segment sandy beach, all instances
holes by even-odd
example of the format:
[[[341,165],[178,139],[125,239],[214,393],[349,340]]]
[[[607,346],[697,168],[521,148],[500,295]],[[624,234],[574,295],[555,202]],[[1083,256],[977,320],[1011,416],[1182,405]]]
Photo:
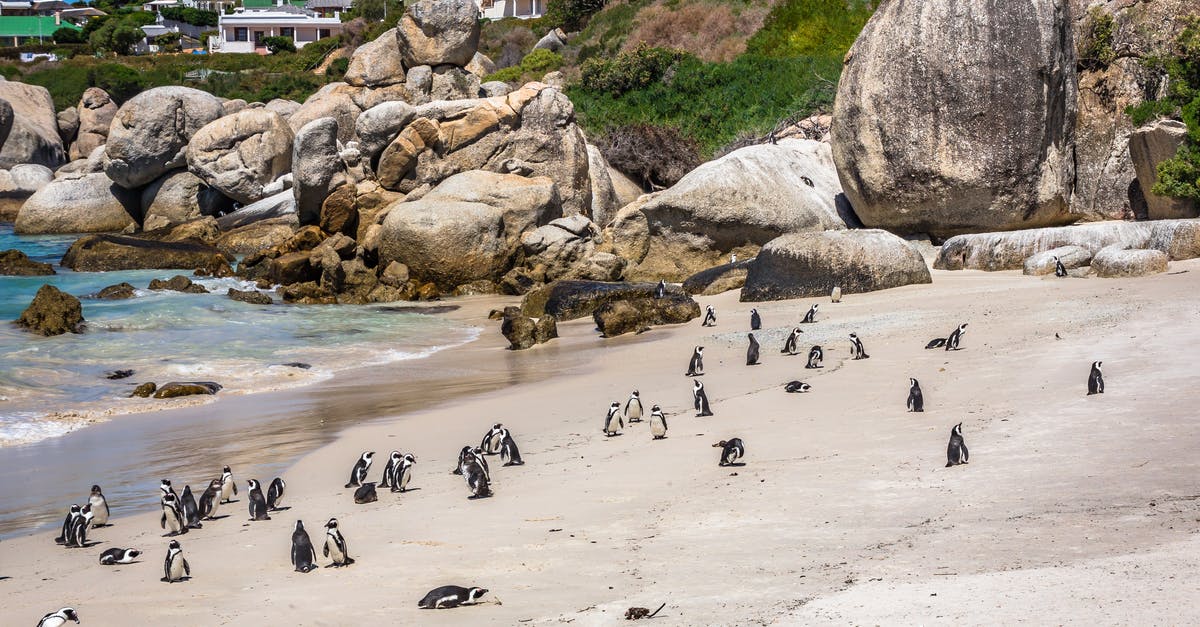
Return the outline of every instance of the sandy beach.
[[[442,385],[401,380],[396,397],[356,394],[353,375],[296,390],[217,402],[203,408],[212,422],[237,422],[249,408],[303,396],[297,415],[354,416],[334,438],[278,473],[288,481],[287,506],[269,521],[247,522],[245,480],[269,482],[279,467],[254,462],[256,448],[287,445],[250,429],[238,442],[236,460],[223,462],[226,446],[210,446],[210,466],[180,465],[171,480],[194,487],[230,463],[244,492],[215,519],[179,538],[194,578],[171,585],[159,581],[166,548],[156,509],[158,475],[143,476],[141,511],[92,532],[90,549],[63,549],[48,530],[0,541],[0,589],[5,624],[30,624],[64,604],[77,608],[85,625],[423,624],[616,624],[630,607],[664,608],[652,624],[1188,624],[1200,620],[1196,606],[1200,518],[1193,362],[1200,261],[1173,262],[1170,274],[1128,280],[1036,278],[1015,273],[935,272],[933,284],[827,299],[740,304],[736,292],[697,299],[718,309],[715,329],[693,323],[607,340],[597,337],[591,318],[559,324],[560,339],[524,352],[508,352],[493,322],[476,341],[425,360],[441,376],[457,367],[490,374]],[[463,479],[450,473],[460,446],[477,443],[493,421],[511,427],[527,463],[519,468],[492,464],[495,497],[471,501]],[[379,502],[356,506],[344,484],[360,451],[377,451],[373,481],[393,448],[418,457],[409,493],[381,492]],[[294,573],[288,558],[292,526],[300,518],[318,547],[329,517],[338,517],[356,565]],[[652,442],[646,422],[627,427],[619,438],[601,434],[605,409],[635,389],[669,415],[669,438]],[[492,602],[440,612],[416,609],[426,591],[447,584],[483,586]],[[822,303],[816,324],[803,325],[802,354],[814,343],[826,347],[825,368],[804,370],[804,355],[781,356],[782,340],[814,301]],[[694,418],[686,362],[696,344],[706,346],[704,380],[715,416]],[[750,307],[763,314],[762,365],[744,365]],[[720,468],[713,442],[733,436],[746,441],[745,467]],[[92,483],[112,482],[77,459],[64,459],[80,504]],[[962,421],[971,464],[944,469],[949,430]],[[96,557],[110,546],[145,550],[139,564],[104,568]],[[926,341],[969,322],[961,351],[923,350]],[[1086,397],[1087,370],[1094,359],[1105,363],[1106,394]],[[921,380],[926,412],[905,412],[909,376]],[[862,336],[870,360],[848,361],[849,332]],[[782,384],[796,378],[813,385],[807,394],[785,394]],[[147,417],[120,417],[66,438],[107,429]],[[130,451],[130,464],[156,456],[153,451]]]

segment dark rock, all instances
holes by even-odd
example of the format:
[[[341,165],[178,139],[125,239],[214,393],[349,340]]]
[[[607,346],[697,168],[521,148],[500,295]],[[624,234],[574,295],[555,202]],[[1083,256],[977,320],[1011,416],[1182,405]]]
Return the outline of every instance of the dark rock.
[[[521,310],[525,315],[539,317],[547,313],[553,315],[560,321],[572,320],[588,316],[606,302],[644,298],[652,298],[657,285],[653,283],[613,283],[590,281],[562,280],[553,282],[539,289],[528,293],[522,301]],[[667,293],[686,297],[682,289],[678,286],[668,285]]]
[[[133,375],[135,371],[131,369],[126,369],[122,370],[116,370],[107,372],[105,376],[110,380],[118,380],[127,378]]]
[[[555,316],[547,314],[537,320],[535,327],[535,340],[539,344],[558,337],[557,328],[557,320]]]
[[[148,269],[186,269],[190,270],[209,267],[214,264],[227,263],[232,259],[213,247],[193,242],[160,242],[120,235],[87,235],[73,243],[61,261],[61,265],[76,271],[102,271]]]
[[[752,259],[719,265],[699,272],[687,278],[681,285],[687,294],[712,295],[735,289],[739,289],[744,286],[749,267]]]
[[[130,395],[131,399],[133,397],[147,398],[153,396],[157,389],[155,382],[146,382],[137,386]]]
[[[288,362],[280,365],[287,367],[291,367],[301,369],[311,369],[312,365],[307,363],[301,362]]]
[[[48,283],[40,288],[29,306],[15,322],[25,330],[45,336],[54,336],[69,332],[80,333],[84,322],[81,303],[76,297],[61,291]]]
[[[314,281],[320,278],[320,271],[311,263],[309,254],[303,250],[282,255],[269,261],[267,277],[276,284],[290,284]]]
[[[42,276],[55,274],[53,267],[49,264],[32,260],[23,252],[15,249],[11,249],[0,252],[0,275],[13,276]]]
[[[188,277],[181,275],[177,275],[167,280],[153,279],[149,284],[148,289],[157,291],[161,291],[165,290],[196,294],[203,293],[209,293],[207,289],[200,285],[192,282]]]
[[[194,395],[213,395],[223,388],[220,384],[213,382],[168,382],[159,388],[153,395],[156,399],[174,398],[178,397]]]
[[[534,319],[523,315],[514,307],[508,307],[501,323],[501,332],[510,343],[510,350],[522,350],[530,348],[536,344],[536,324]]]
[[[229,288],[227,292],[228,297],[233,300],[252,304],[265,305],[270,305],[274,303],[273,299],[268,295],[255,290],[247,290],[245,291]]]
[[[440,291],[435,283],[429,282],[420,285],[416,291],[417,299],[424,301],[439,300],[441,295]]]
[[[593,319],[604,337],[612,337],[631,332],[640,332],[653,325],[684,323],[700,316],[701,311],[698,303],[689,296],[676,293],[669,293],[664,298],[658,299],[650,297],[608,301],[597,307],[593,314]]]
[[[322,204],[320,212],[319,225],[324,232],[331,233],[340,233],[352,236],[356,233],[358,224],[358,212],[356,204],[356,187],[352,184],[346,184],[334,190],[325,200]]]
[[[336,296],[318,285],[314,280],[285,286],[280,290],[284,303],[311,304],[337,304]]]
[[[96,297],[100,299],[111,300],[118,300],[132,298],[136,295],[134,286],[126,282],[108,286],[102,289],[97,293]]]

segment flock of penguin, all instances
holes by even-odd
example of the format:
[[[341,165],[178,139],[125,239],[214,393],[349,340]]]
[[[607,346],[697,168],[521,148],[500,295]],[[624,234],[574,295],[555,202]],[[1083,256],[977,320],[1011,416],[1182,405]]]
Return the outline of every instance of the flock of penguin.
[[[179,497],[167,479],[160,480],[160,525],[171,539],[167,547],[162,582],[175,583],[191,577],[191,570],[176,536],[202,527],[203,521],[215,520],[218,506],[231,503],[239,491],[230,468],[225,466],[220,477],[211,480],[197,503],[189,485]],[[524,464],[512,431],[497,422],[485,434],[479,446],[462,446],[454,473],[463,477],[473,500],[493,496],[492,481],[487,456],[498,454],[506,467]],[[377,485],[393,492],[406,492],[417,456],[392,450],[379,483],[366,481],[376,452],[364,451],[353,465],[346,488],[355,488],[354,503],[361,504],[377,501]],[[93,485],[85,506],[72,505],[54,542],[69,547],[88,548],[88,530],[109,526],[110,509],[99,485]],[[270,520],[269,512],[280,511],[287,483],[277,476],[264,494],[257,479],[247,481],[250,521]],[[420,608],[436,609],[476,603],[488,590],[483,588],[449,585],[433,589],[417,603]],[[639,391],[634,390],[623,407],[617,400],[609,405],[602,432],[609,437],[620,435],[626,424],[641,423],[646,416]],[[296,521],[292,535],[291,562],[297,572],[308,573],[316,568],[316,552],[301,520]],[[326,567],[343,567],[354,563],[335,517],[325,523],[326,534],[322,554],[331,561]],[[704,375],[703,346],[695,346],[685,376],[693,378],[693,401],[697,417],[713,416],[704,386],[699,377]],[[947,467],[969,463],[969,454],[960,422],[952,427],[947,448]],[[744,465],[738,461],[746,455],[743,439],[734,437],[711,445],[721,449],[718,466]],[[763,328],[758,309],[751,309],[746,365],[759,365],[760,345],[753,332]],[[102,565],[132,564],[143,553],[137,549],[111,548],[101,553],[99,560]],[[964,322],[946,337],[932,339],[924,348],[958,351],[968,325]],[[659,404],[652,405],[648,419],[653,440],[665,439],[669,423]],[[69,606],[44,616],[37,627],[59,627],[70,621],[79,622],[78,612]],[[1094,361],[1087,380],[1088,395],[1104,393],[1102,361]],[[909,412],[924,412],[924,397],[918,380],[912,377],[906,406]],[[798,327],[791,330],[780,352],[787,355],[798,355],[798,340],[803,331]],[[869,359],[861,339],[856,333],[849,333],[851,360]],[[809,351],[805,369],[822,369],[824,351],[820,345],[813,345]],[[808,383],[796,380],[784,384],[787,393],[804,393],[812,389]],[[707,305],[701,325],[706,327],[716,326],[716,309]],[[815,324],[819,305],[813,304],[800,323]],[[660,282],[654,293],[657,298],[665,296],[666,282]],[[832,301],[840,301],[841,289],[834,287]],[[1056,271],[1066,273],[1056,258]]]

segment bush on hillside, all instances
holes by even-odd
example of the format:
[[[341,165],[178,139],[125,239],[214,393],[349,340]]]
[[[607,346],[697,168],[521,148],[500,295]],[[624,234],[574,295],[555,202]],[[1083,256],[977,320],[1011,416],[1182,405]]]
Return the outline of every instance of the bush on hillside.
[[[595,92],[604,92],[614,96],[619,96],[631,90],[642,89],[662,80],[668,71],[688,55],[683,51],[660,48],[653,48],[641,43],[635,50],[622,53],[611,59],[595,58],[588,59],[581,67],[581,84],[583,88]]]
[[[686,3],[657,4],[646,7],[638,13],[633,27],[621,47],[625,52],[643,43],[657,47],[684,50],[705,61],[730,61],[744,52],[748,38],[762,27],[769,7],[758,4],[734,2],[726,3],[690,2]]]
[[[85,43],[86,39],[80,29],[66,27],[62,27],[55,30],[51,37],[58,44],[74,44]]]
[[[498,70],[487,77],[488,81],[502,81],[510,83],[518,83],[523,82],[527,79],[532,80],[539,79],[546,73],[559,69],[563,63],[563,57],[557,53],[543,49],[536,49],[528,55],[517,65]]]
[[[818,56],[842,58],[852,45],[875,9],[877,2],[873,0],[785,0],[773,8],[762,27],[747,43],[747,53],[766,57],[785,58],[808,56]]]
[[[582,29],[590,17],[604,8],[607,0],[548,0],[543,18],[550,28],[559,27],[568,32],[575,32]]]
[[[218,26],[218,14],[214,11],[203,10],[190,7],[164,7],[159,11],[163,18],[181,22],[196,26]]]
[[[1089,10],[1087,20],[1083,28],[1080,40],[1077,46],[1077,66],[1084,70],[1103,70],[1116,59],[1116,53],[1113,47],[1113,37],[1115,29],[1115,21],[1112,15],[1099,6],[1095,6]]]
[[[643,124],[631,124],[608,129],[595,143],[610,165],[633,179],[645,188],[662,189],[672,185],[702,162],[699,146],[674,127]]]
[[[263,43],[271,54],[275,54],[283,52],[289,53],[293,53],[297,50],[291,37],[281,36],[270,36],[263,38]]]

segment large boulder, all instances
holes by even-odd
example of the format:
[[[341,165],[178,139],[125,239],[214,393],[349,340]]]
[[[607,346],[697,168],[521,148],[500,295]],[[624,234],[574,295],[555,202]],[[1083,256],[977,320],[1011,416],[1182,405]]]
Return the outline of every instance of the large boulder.
[[[149,183],[168,171],[186,166],[185,149],[192,138],[204,126],[221,117],[223,112],[220,100],[208,93],[187,87],[168,86],[151,89],[136,95],[119,108],[111,124],[105,149],[108,159],[105,170],[113,181],[125,188],[137,188]]]
[[[78,112],[73,106],[58,112],[57,117],[57,126],[60,138],[65,146],[69,145],[75,138],[78,132],[79,126],[79,117]]]
[[[866,292],[932,282],[929,270],[917,249],[904,240],[886,231],[871,229],[789,234],[768,242],[751,265],[740,297],[741,301],[765,301],[828,295],[836,285],[846,294]]]
[[[270,220],[281,218],[287,219],[298,225],[297,205],[295,194],[291,189],[287,189],[222,216],[218,220],[218,224],[222,231],[229,231],[265,220]]]
[[[834,157],[842,184],[855,212],[865,225],[905,233],[929,233],[939,237],[984,230],[1003,230],[1060,224],[1079,219],[1069,213],[1068,203],[1074,186],[1074,130],[1076,98],[1075,58],[1066,4],[1060,0],[1034,0],[1017,4],[975,0],[956,2],[887,2],[877,9],[847,55],[834,108],[832,135]]]
[[[9,168],[22,164],[38,164],[53,168],[64,162],[66,155],[58,129],[57,114],[50,93],[45,87],[30,85],[14,81],[0,81],[0,100],[7,102],[8,108],[0,106],[0,109],[11,110],[11,117],[0,110],[0,135],[5,127],[9,129],[0,149],[0,168]]]
[[[137,195],[116,185],[104,173],[94,173],[53,180],[32,195],[22,206],[15,223],[17,233],[33,234],[56,233],[87,233],[120,231],[137,223],[140,216],[140,201]]]
[[[193,242],[165,242],[118,235],[88,235],[74,242],[61,260],[61,265],[73,270],[91,272],[121,270],[154,269],[203,269],[224,265],[231,259],[213,247]]]
[[[1126,249],[1119,245],[1102,248],[1093,258],[1090,265],[1098,277],[1109,278],[1136,277],[1165,272],[1168,267],[1168,257],[1166,253],[1157,250],[1135,249]]]
[[[385,102],[410,100],[409,93],[403,84],[399,84],[376,87],[368,87],[351,85],[344,82],[328,83],[311,96],[286,119],[294,132],[298,133],[300,129],[312,121],[326,117],[333,117],[338,121],[339,141],[346,142],[353,140],[356,119],[362,112]]]
[[[597,250],[601,240],[599,227],[582,215],[578,214],[553,220],[548,224],[527,232],[520,238],[525,255],[525,265],[537,274],[537,282],[547,282],[560,279],[575,279],[605,281],[615,281],[620,279],[626,266],[626,261],[606,251]]]
[[[418,0],[408,6],[395,30],[399,49],[406,67],[425,65],[433,66],[448,64],[462,67],[469,64],[477,51],[480,33],[479,10],[473,0]]]
[[[322,205],[329,194],[349,181],[345,164],[340,157],[338,149],[338,135],[339,123],[335,118],[325,117],[313,121],[301,128],[296,134],[292,157],[293,191],[300,220],[304,225],[319,221]]]
[[[152,226],[156,223],[175,224],[203,216],[217,215],[232,208],[231,201],[191,172],[182,169],[168,172],[147,186],[141,193],[141,206],[145,223]]]
[[[685,323],[700,316],[701,311],[698,303],[688,295],[672,293],[662,298],[640,298],[610,301],[599,306],[593,313],[593,318],[603,337],[612,337],[631,332],[640,332],[654,325]]]
[[[221,234],[214,245],[224,253],[236,255],[246,255],[264,249],[280,245],[290,239],[299,226],[294,214],[257,221],[238,227]]]
[[[1065,246],[1080,246],[1094,254],[1102,248],[1115,244],[1137,248],[1144,247],[1153,230],[1152,224],[1120,221],[1110,221],[1059,227],[955,236],[945,241],[933,267],[948,270],[973,269],[992,271],[1022,269],[1025,260],[1034,254]]]
[[[1080,246],[1063,246],[1056,248],[1036,253],[1028,257],[1024,263],[1023,274],[1037,276],[1051,274],[1056,271],[1055,258],[1068,270],[1085,266],[1089,264],[1093,256],[1093,251]]]
[[[13,127],[15,115],[12,105],[6,100],[0,98],[0,148],[4,145]]]
[[[1151,223],[1151,234],[1144,247],[1161,251],[1167,254],[1170,260],[1184,260],[1200,257],[1200,220],[1191,219],[1181,220],[1162,220]]]
[[[45,336],[53,336],[68,333],[81,333],[84,321],[81,303],[75,296],[61,291],[52,285],[46,284],[41,287],[28,307],[15,322],[19,326],[33,333]]]
[[[14,249],[0,251],[0,276],[40,276],[56,274],[51,264],[31,260],[24,252]]]
[[[1154,194],[1151,190],[1157,182],[1157,168],[1160,163],[1174,156],[1187,137],[1187,128],[1184,123],[1173,120],[1159,120],[1134,130],[1129,137],[1129,154],[1136,172],[1138,184],[1144,196],[1147,207],[1147,217],[1153,220],[1196,217],[1200,208],[1196,202],[1189,199],[1166,197]]]
[[[623,206],[616,190],[610,173],[611,169],[599,149],[588,143],[586,147],[589,160],[589,179],[592,193],[590,213],[592,221],[600,225],[605,225],[615,217],[616,212]]]
[[[403,83],[407,79],[395,28],[381,34],[374,40],[358,47],[352,55],[344,79],[346,83],[356,86],[376,87]]]
[[[683,281],[682,286],[687,294],[713,295],[736,289],[741,289],[744,285],[753,259],[727,263],[701,271],[689,277]]]
[[[15,166],[8,170],[0,170],[0,221],[14,221],[22,205],[28,197],[51,182],[55,175],[48,167],[38,164],[24,164]]]
[[[558,337],[556,319],[550,315],[545,315],[537,320],[523,315],[518,307],[510,306],[503,310],[502,317],[501,332],[510,343],[510,350],[523,350],[552,339]]]
[[[559,321],[573,320],[591,315],[601,306],[609,302],[624,300],[635,300],[653,298],[657,287],[657,283],[619,283],[577,280],[560,280],[548,284],[527,294],[522,300],[521,310],[524,315],[538,317],[548,314],[553,315]],[[688,297],[678,286],[668,285],[667,296],[672,298],[679,297]]]
[[[264,187],[291,170],[294,135],[287,122],[278,114],[263,108],[253,108],[220,118],[201,128],[192,138],[186,149],[186,156],[189,169],[211,187],[242,204],[252,203],[264,197]]]
[[[92,151],[106,143],[110,126],[118,110],[118,106],[104,90],[96,87],[90,87],[84,91],[76,108],[79,119],[79,126],[75,141],[71,145],[68,158],[75,160],[88,157]]]

